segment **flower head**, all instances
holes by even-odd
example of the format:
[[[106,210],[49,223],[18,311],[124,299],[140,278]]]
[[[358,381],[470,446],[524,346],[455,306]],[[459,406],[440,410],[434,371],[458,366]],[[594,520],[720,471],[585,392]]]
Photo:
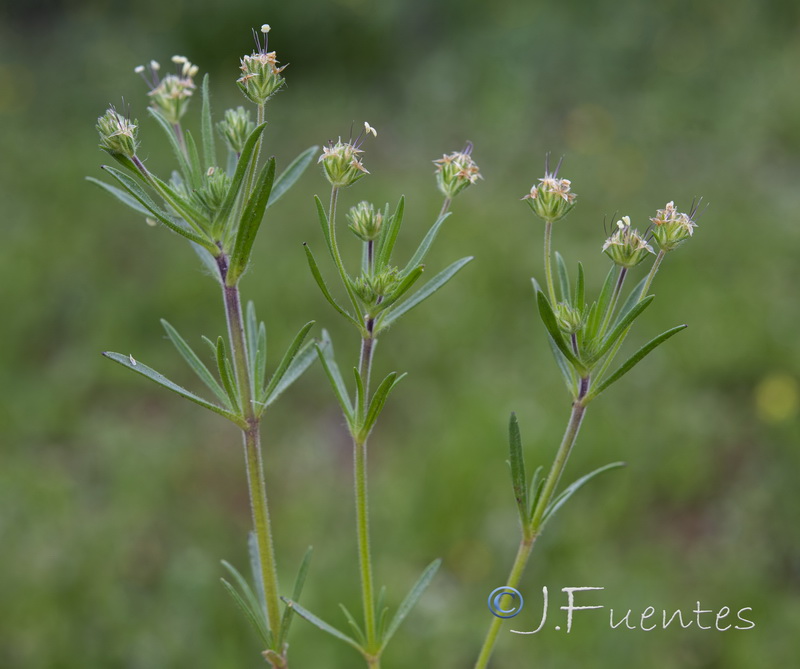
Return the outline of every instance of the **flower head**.
[[[367,134],[377,135],[377,131],[365,122],[365,127],[355,140],[351,139],[344,143],[340,136],[337,142],[329,141],[327,146],[323,147],[323,152],[318,161],[323,167],[325,174],[332,186],[338,188],[350,186],[368,173],[358,156],[364,151],[360,148]]]
[[[257,48],[253,53],[242,58],[240,68],[243,74],[236,82],[240,89],[247,98],[258,105],[262,105],[285,84],[285,80],[281,73],[287,66],[279,66],[275,51],[268,52],[268,34],[272,28],[267,24],[263,24],[260,31],[263,36],[263,45],[260,35],[254,30],[253,32]]]
[[[554,172],[549,172],[549,155],[545,167],[545,176],[539,179],[540,184],[535,184],[531,189],[529,194],[525,195],[522,199],[527,201],[534,213],[547,222],[554,222],[566,216],[574,206],[578,195],[571,191],[571,181],[567,179],[560,179],[557,175],[561,164],[560,160]]]
[[[581,331],[585,322],[583,310],[572,306],[565,302],[560,302],[556,304],[554,312],[558,326],[564,334],[575,334]]]
[[[632,229],[629,216],[624,216],[616,223],[617,229],[605,242],[602,249],[612,260],[616,265],[627,268],[632,268],[644,260],[648,253],[654,254],[652,247],[648,244],[640,233],[636,230]]]
[[[151,99],[152,107],[160,112],[169,123],[177,124],[185,113],[188,107],[188,103],[195,89],[194,78],[198,72],[198,66],[194,65],[184,56],[176,55],[170,59],[176,66],[176,72],[168,74],[162,78],[159,74],[161,67],[157,61],[151,60],[147,67],[141,65],[136,67],[134,71],[141,75],[150,88],[148,95]]]
[[[348,226],[353,233],[365,242],[374,241],[380,233],[383,221],[383,214],[367,201],[363,201],[351,208],[347,215],[350,225]]]
[[[433,161],[436,166],[436,177],[439,190],[448,198],[452,198],[459,193],[482,178],[478,167],[471,155],[473,147],[472,142],[468,142],[463,150],[444,155],[439,159]]]
[[[252,120],[250,112],[240,105],[235,109],[230,109],[226,110],[222,121],[218,122],[217,128],[224,139],[230,150],[239,155],[243,150],[246,141],[249,136],[255,129],[255,124]]]
[[[97,121],[96,128],[100,136],[100,147],[112,155],[121,155],[132,159],[135,154],[137,147],[137,122],[118,112],[112,105]]]
[[[382,301],[384,297],[389,296],[397,287],[400,281],[400,270],[396,267],[390,266],[376,274],[363,273],[353,281],[353,287],[356,293],[367,308],[372,308],[377,306]]]
[[[664,208],[657,211],[656,216],[650,219],[653,224],[652,234],[660,249],[666,252],[674,249],[687,239],[693,235],[693,230],[697,226],[693,219],[697,212],[699,202],[695,203],[689,213],[682,213],[677,211],[674,202],[670,201]]]

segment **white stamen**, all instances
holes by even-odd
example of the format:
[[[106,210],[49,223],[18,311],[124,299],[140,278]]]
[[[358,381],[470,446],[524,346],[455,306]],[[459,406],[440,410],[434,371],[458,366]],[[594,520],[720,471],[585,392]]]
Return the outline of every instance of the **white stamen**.
[[[364,123],[364,127],[367,134],[371,134],[375,137],[377,137],[377,133],[376,129],[372,127],[369,123],[365,121]]]
[[[175,55],[171,57],[171,61],[176,64],[183,64],[188,62],[188,60],[185,56]]]
[[[263,24],[260,29],[263,34],[266,34],[270,32],[271,28],[269,24]]]
[[[142,65],[140,65],[134,68],[134,72],[138,74],[142,73],[145,71],[145,67]]]
[[[152,71],[156,71],[160,70],[160,64],[156,61],[151,59],[150,64],[150,68]]]

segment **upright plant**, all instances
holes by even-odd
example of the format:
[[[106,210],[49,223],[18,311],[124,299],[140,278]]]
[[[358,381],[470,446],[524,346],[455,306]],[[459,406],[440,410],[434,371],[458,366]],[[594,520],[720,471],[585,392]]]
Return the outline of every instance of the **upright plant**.
[[[188,240],[221,289],[228,333],[213,340],[203,337],[209,348],[216,375],[169,322],[161,320],[168,338],[215,398],[209,401],[173,382],[128,354],[105,352],[109,358],[234,423],[242,433],[254,531],[249,544],[256,592],[230,564],[225,563],[238,587],[222,581],[260,634],[266,649],[263,654],[273,667],[287,668],[287,636],[292,617],[291,608],[281,606],[261,447],[260,428],[265,411],[318,355],[312,341],[304,343],[313,322],[303,326],[271,375],[267,375],[266,327],[258,322],[252,301],[243,312],[239,284],[249,264],[253,245],[266,209],[277,201],[297,180],[319,151],[315,146],[304,151],[276,178],[275,158],[261,159],[267,101],[285,84],[275,53],[267,50],[268,25],[256,34],[257,50],[241,59],[241,76],[236,83],[247,99],[256,106],[256,121],[244,107],[227,110],[217,128],[228,149],[223,168],[218,161],[210,103],[208,74],[202,80],[199,143],[182,122],[194,93],[198,68],[181,55],[171,58],[177,70],[162,77],[159,62],[135,68],[149,84],[149,114],[163,132],[174,153],[177,169],[165,180],[148,168],[138,153],[138,122],[112,107],[97,121],[100,145],[120,166],[102,166],[117,185],[89,179],[141,214],[153,225],[160,224]],[[299,597],[308,564],[308,553],[301,567],[292,597]]]
[[[521,540],[505,586],[514,589],[518,586],[536,541],[547,523],[578,489],[598,474],[623,465],[618,462],[604,466],[580,478],[559,491],[559,483],[578,435],[588,405],[656,348],[687,326],[681,325],[669,329],[649,341],[610,374],[609,370],[634,322],[655,299],[648,291],[666,255],[692,236],[695,226],[696,205],[689,214],[679,212],[671,201],[650,220],[652,224],[644,234],[632,228],[629,216],[623,216],[601,249],[613,261],[598,298],[589,305],[587,301],[583,265],[578,263],[575,287],[571,286],[566,264],[562,256],[556,252],[554,273],[551,246],[553,225],[571,211],[577,199],[569,180],[557,177],[560,165],[551,173],[547,164],[545,174],[524,198],[536,215],[544,221],[544,261],[545,289],[533,280],[538,308],[552,351],[572,399],[571,410],[565,432],[546,477],[542,465],[536,469],[529,484],[526,474],[521,436],[516,416],[511,414],[509,429],[511,479],[521,527]],[[492,620],[474,669],[487,668],[504,618],[497,614]],[[652,255],[656,255],[648,273],[632,289],[620,307],[619,301],[629,272]],[[659,248],[657,255],[648,241],[651,237]]]
[[[333,296],[309,247],[305,247],[310,270],[324,296],[337,312],[356,329],[360,342],[359,362],[352,368],[354,390],[349,391],[334,357],[333,349],[325,332],[323,345],[317,347],[318,354],[340,406],[353,443],[356,526],[363,620],[361,625],[343,604],[342,609],[351,629],[352,636],[339,630],[298,605],[293,604],[301,616],[359,651],[370,669],[377,669],[387,644],[435,574],[440,562],[436,560],[427,567],[390,620],[385,606],[383,588],[376,598],[369,534],[367,467],[368,441],[392,389],[406,375],[390,372],[372,392],[371,380],[374,352],[379,339],[400,317],[436,292],[473,258],[467,257],[457,260],[414,292],[410,292],[425,271],[423,262],[441,227],[450,214],[449,209],[453,198],[480,178],[479,170],[471,156],[472,145],[435,161],[438,186],[445,198],[438,217],[411,258],[402,268],[393,264],[393,250],[403,222],[405,201],[402,196],[392,214],[388,204],[382,210],[363,200],[348,211],[349,229],[360,242],[361,261],[357,272],[351,274],[346,270],[339,250],[336,221],[339,192],[368,174],[360,158],[362,143],[368,134],[378,134],[367,122],[357,139],[332,142],[324,149],[319,161],[331,186],[330,202],[327,212],[318,196],[315,201],[323,237],[349,303],[345,308]]]

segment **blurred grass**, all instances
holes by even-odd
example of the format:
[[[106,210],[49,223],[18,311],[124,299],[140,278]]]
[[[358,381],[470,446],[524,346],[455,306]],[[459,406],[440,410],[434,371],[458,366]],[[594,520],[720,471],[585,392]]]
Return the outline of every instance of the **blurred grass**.
[[[800,190],[800,90],[796,82],[800,6],[790,2],[599,2],[322,2],[284,3],[42,1],[0,6],[0,194],[3,204],[0,289],[0,667],[238,667],[259,665],[258,644],[219,585],[220,557],[244,566],[248,508],[238,435],[220,421],[101,360],[101,349],[128,351],[183,383],[193,383],[164,338],[157,319],[164,315],[191,341],[223,331],[217,290],[179,239],[145,223],[82,179],[100,173],[93,119],[123,94],[142,123],[142,139],[150,164],[165,169],[169,158],[145,112],[145,91],[131,69],[145,60],[182,53],[211,73],[217,113],[240,100],[232,84],[251,26],[272,23],[271,45],[287,63],[288,88],[269,105],[268,145],[284,165],[304,147],[347,133],[352,120],[368,119],[381,133],[367,148],[365,164],[373,174],[346,193],[345,201],[408,199],[404,251],[423,235],[439,207],[430,160],[471,140],[486,180],[460,197],[429,261],[431,272],[466,254],[477,258],[445,292],[404,319],[380,342],[376,371],[409,370],[373,440],[371,493],[377,573],[395,606],[427,562],[442,555],[444,568],[386,656],[386,666],[470,667],[489,620],[484,597],[504,580],[518,538],[505,461],[506,415],[518,411],[530,467],[549,461],[569,409],[535,313],[528,277],[541,274],[541,227],[518,200],[541,174],[544,152],[567,155],[561,174],[572,179],[580,204],[556,232],[556,245],[572,265],[581,257],[596,291],[605,273],[602,220],[619,211],[641,224],[670,198],[683,209],[699,194],[710,204],[691,243],[669,257],[655,284],[656,299],[639,328],[639,341],[681,321],[691,326],[589,410],[569,476],[620,458],[630,464],[582,491],[543,537],[523,585],[533,611],[544,583],[552,589],[551,619],[561,586],[605,585],[601,603],[622,610],[753,607],[754,631],[611,631],[603,614],[578,614],[572,635],[548,629],[533,638],[502,633],[496,666],[633,666],[743,669],[797,664],[800,580],[797,484],[799,452],[797,310]],[[316,547],[305,603],[328,619],[339,621],[338,601],[357,606],[349,450],[337,411],[319,369],[313,368],[268,416],[266,449],[283,584],[288,585],[307,545]],[[320,297],[305,267],[300,242],[322,247],[310,195],[327,191],[321,175],[312,169],[269,217],[243,288],[268,323],[272,351],[280,351],[309,317],[331,330],[342,365],[356,358],[357,343]],[[293,667],[357,667],[354,653],[299,622],[292,634]],[[535,628],[535,613],[525,611],[513,629]]]

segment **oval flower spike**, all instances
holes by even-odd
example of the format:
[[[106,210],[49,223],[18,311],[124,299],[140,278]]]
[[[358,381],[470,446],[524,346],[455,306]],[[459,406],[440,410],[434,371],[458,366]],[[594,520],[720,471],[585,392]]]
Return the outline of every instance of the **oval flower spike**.
[[[648,254],[654,254],[652,247],[648,244],[640,233],[636,230],[631,228],[630,216],[624,216],[616,224],[618,229],[605,242],[602,249],[612,260],[617,266],[628,268],[636,266],[646,258]]]

